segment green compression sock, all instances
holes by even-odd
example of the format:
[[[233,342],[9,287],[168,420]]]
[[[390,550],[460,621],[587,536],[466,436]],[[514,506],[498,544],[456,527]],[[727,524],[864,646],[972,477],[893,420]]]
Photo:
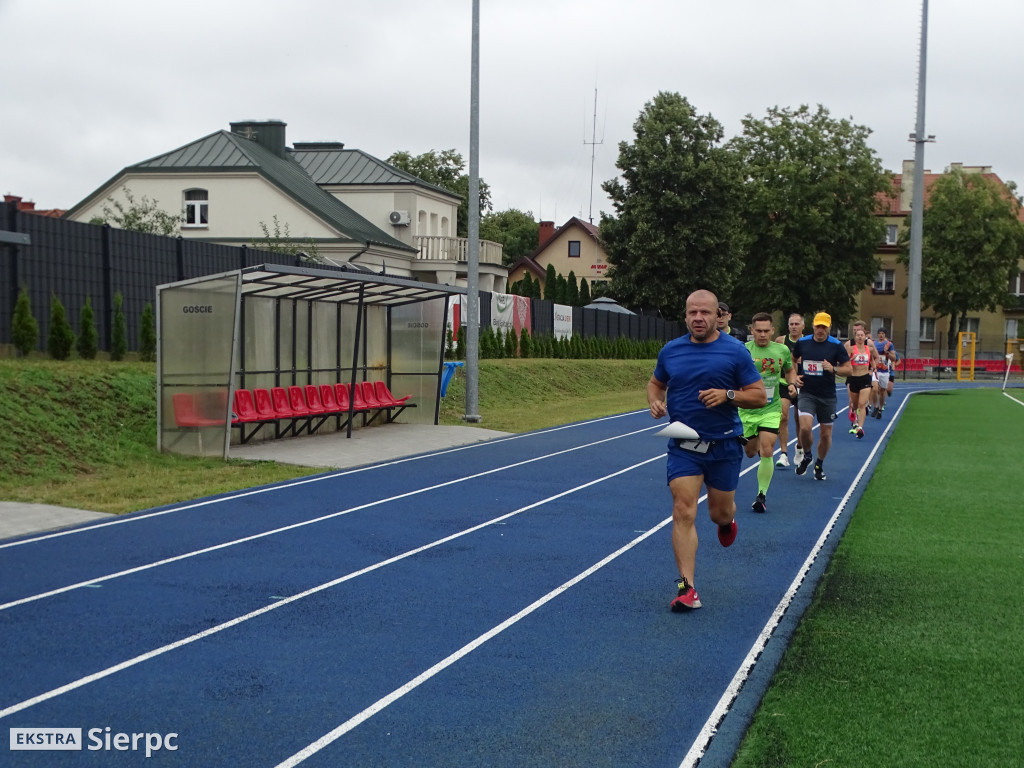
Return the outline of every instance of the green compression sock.
[[[772,457],[761,457],[757,472],[757,476],[759,492],[766,494],[775,469],[775,464]]]

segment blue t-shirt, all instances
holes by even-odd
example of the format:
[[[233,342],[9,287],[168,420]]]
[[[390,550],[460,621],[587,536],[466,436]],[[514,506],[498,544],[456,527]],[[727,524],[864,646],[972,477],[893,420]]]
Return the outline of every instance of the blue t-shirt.
[[[890,362],[887,356],[888,351],[894,351],[891,341],[887,339],[887,340],[883,342],[876,340],[873,342],[879,357],[879,363],[877,370],[884,372],[884,371],[888,370]]]
[[[823,342],[815,341],[811,334],[801,338],[796,344],[793,351],[794,357],[800,358],[798,373],[803,377],[803,386],[800,391],[822,398],[831,398],[836,396],[836,379],[834,371],[824,371],[821,363],[827,359],[834,368],[849,361],[850,357],[844,345],[831,335]]]
[[[667,405],[669,420],[681,421],[696,430],[703,439],[711,440],[742,436],[742,428],[737,407],[731,403],[708,408],[698,398],[699,391],[710,389],[740,389],[762,379],[744,343],[721,332],[717,340],[709,343],[694,343],[688,334],[668,342],[659,353],[653,377],[667,385]]]

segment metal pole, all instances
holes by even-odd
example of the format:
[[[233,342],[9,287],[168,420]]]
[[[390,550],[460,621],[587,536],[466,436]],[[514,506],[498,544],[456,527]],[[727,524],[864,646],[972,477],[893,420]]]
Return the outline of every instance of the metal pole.
[[[906,332],[907,345],[903,356],[909,358],[920,357],[920,328],[923,214],[924,144],[935,139],[925,134],[925,112],[928,0],[923,0],[922,7],[921,36],[919,59],[916,129],[911,139],[915,144],[911,218],[911,232],[908,271],[907,325]]]
[[[468,316],[465,320],[467,329],[466,394],[466,410],[464,421],[478,423],[482,420],[478,412],[478,368],[479,282],[479,169],[478,165],[479,147],[479,0],[472,0],[471,88],[468,211],[468,237],[467,312]]]

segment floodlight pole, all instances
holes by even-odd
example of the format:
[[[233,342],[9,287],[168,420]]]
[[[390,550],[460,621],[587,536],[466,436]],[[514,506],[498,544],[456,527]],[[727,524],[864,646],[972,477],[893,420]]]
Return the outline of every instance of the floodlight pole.
[[[922,259],[924,178],[924,144],[934,140],[934,136],[927,136],[925,132],[925,112],[928,0],[923,0],[919,60],[919,71],[917,91],[917,111],[915,132],[909,139],[915,143],[913,184],[911,210],[911,230],[908,272],[908,290],[906,324],[906,342],[905,357],[916,358],[920,356],[920,322]]]
[[[479,172],[478,164],[479,146],[479,0],[472,0],[472,22],[470,120],[469,177],[468,202],[467,307],[466,329],[467,333],[466,390],[466,409],[464,421],[478,423],[482,420],[478,412],[478,340],[480,311],[479,306]]]

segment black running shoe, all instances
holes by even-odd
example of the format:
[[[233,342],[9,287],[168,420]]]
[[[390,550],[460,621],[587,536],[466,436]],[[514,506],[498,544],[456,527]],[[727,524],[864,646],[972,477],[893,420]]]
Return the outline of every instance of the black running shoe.
[[[823,470],[823,466],[819,465],[815,465],[814,472],[814,479],[823,481],[827,478]]]
[[[795,471],[797,475],[804,475],[806,472],[812,461],[812,456],[805,452],[804,456],[800,463],[796,468]]]
[[[752,505],[752,511],[759,513],[766,513],[766,495],[760,491]]]

